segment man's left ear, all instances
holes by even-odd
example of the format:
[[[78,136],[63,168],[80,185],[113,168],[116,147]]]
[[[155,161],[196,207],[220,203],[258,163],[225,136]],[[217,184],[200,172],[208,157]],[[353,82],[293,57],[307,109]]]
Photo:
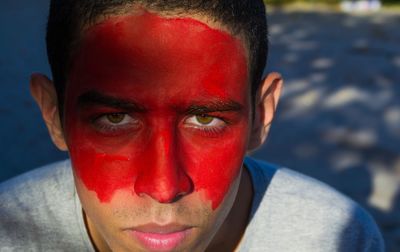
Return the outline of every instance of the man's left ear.
[[[261,146],[265,141],[268,135],[270,128],[271,123],[274,117],[278,102],[281,92],[283,84],[282,78],[280,74],[275,72],[269,74],[262,82],[259,88],[255,98],[254,116],[252,130],[248,148],[248,151],[252,151]]]

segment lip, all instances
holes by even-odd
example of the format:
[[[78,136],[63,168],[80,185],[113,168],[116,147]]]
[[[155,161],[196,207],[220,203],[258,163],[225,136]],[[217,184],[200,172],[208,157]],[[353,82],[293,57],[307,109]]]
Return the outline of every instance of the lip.
[[[193,227],[182,225],[176,224],[160,225],[151,223],[149,224],[138,226],[127,230],[135,239],[139,241],[142,246],[148,250],[153,251],[170,251],[174,249],[180,245],[183,241],[191,232]]]

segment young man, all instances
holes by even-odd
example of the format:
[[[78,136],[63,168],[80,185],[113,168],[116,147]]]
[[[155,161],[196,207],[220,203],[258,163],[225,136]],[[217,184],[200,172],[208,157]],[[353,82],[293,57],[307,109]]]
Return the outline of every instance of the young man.
[[[0,188],[1,211],[0,244],[2,249],[45,251],[330,251],[383,251],[382,239],[373,219],[353,202],[323,184],[286,169],[278,169],[271,165],[245,157],[248,152],[258,147],[265,141],[276,107],[282,84],[280,74],[272,73],[262,79],[267,49],[265,11],[262,1],[251,0],[173,1],[137,1],[55,0],[51,3],[47,40],[49,59],[52,68],[54,81],[35,73],[31,79],[32,94],[39,106],[53,141],[59,149],[69,152],[71,160],[47,166],[4,183]]]

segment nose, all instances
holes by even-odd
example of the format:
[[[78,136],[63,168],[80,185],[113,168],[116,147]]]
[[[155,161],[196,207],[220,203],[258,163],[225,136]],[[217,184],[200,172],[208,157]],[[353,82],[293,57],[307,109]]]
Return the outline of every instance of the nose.
[[[179,153],[176,134],[171,130],[163,129],[151,135],[149,140],[145,147],[143,158],[147,159],[143,163],[143,167],[140,168],[141,171],[138,175],[135,182],[135,192],[140,196],[147,195],[161,203],[171,203],[192,192],[193,188],[193,182],[185,171],[181,161],[179,157]]]

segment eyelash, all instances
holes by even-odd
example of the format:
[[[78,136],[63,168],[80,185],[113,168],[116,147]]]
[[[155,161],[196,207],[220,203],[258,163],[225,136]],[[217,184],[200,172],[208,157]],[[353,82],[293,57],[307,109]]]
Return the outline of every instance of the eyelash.
[[[133,131],[137,130],[140,126],[140,122],[126,113],[120,112],[122,113],[109,113],[103,114],[96,116],[92,119],[92,123],[98,132],[108,135],[117,135],[122,134],[128,131]],[[197,114],[188,116],[184,120],[184,126],[193,130],[198,131],[208,137],[216,137],[222,133],[226,128],[228,124],[229,126],[229,121],[219,117],[207,114]],[[196,124],[188,122],[190,118],[196,120],[196,117],[200,117],[199,116],[212,118],[213,122],[215,120],[221,121],[216,123],[223,124],[219,126],[211,126]],[[123,115],[124,117],[122,121],[126,120],[127,116],[131,118],[133,122],[123,124],[123,125],[114,124],[107,119],[107,117],[112,115]],[[101,122],[101,120],[106,120],[109,122]]]
[[[125,132],[129,130],[129,131],[133,131],[139,128],[140,127],[139,122],[138,120],[130,116],[126,113],[108,113],[106,114],[102,114],[98,116],[95,117],[92,121],[92,123],[97,130],[102,133],[104,133],[108,135],[120,134]],[[124,116],[123,120],[126,120],[127,115],[128,116],[132,119],[132,122],[126,123],[122,125],[118,125],[118,123],[113,124],[113,123],[109,121],[107,122],[101,122],[101,120],[108,120],[107,117],[112,115],[122,115]]]
[[[226,128],[229,123],[229,122],[219,117],[211,115],[206,114],[203,114],[199,115],[192,115],[186,118],[185,121],[185,126],[198,130],[202,133],[209,137],[215,137],[222,133]],[[187,123],[188,120],[192,118],[199,117],[197,116],[210,117],[214,119],[212,120],[219,120],[222,125],[220,126],[203,126],[190,123]]]

